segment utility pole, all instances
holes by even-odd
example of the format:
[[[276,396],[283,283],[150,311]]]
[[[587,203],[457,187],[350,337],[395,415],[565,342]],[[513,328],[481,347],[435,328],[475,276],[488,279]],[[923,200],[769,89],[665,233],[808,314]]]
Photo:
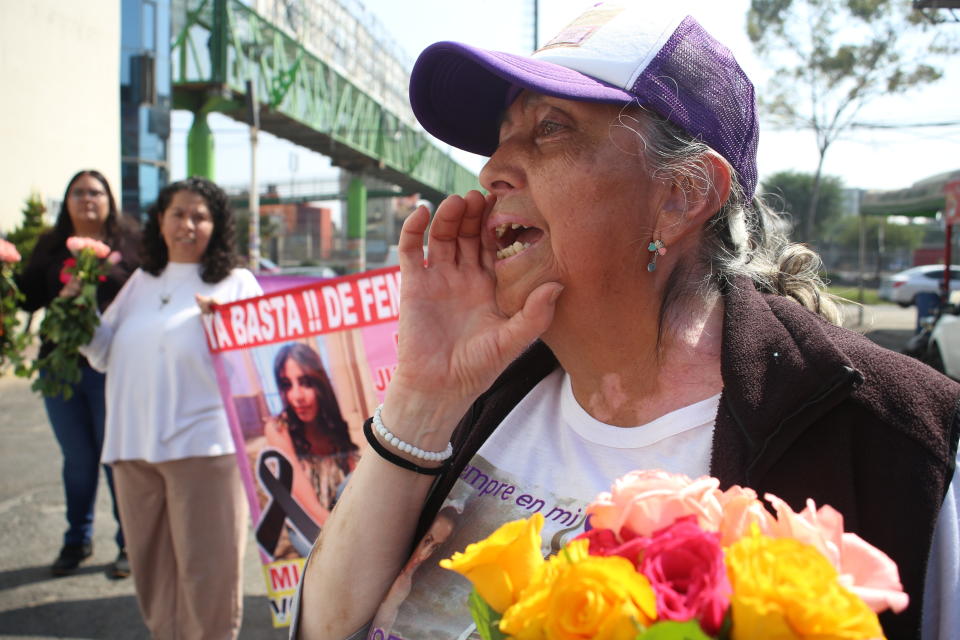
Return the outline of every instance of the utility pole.
[[[859,243],[858,260],[859,264],[858,285],[858,327],[863,327],[864,321],[864,308],[865,294],[864,290],[865,286],[864,280],[865,276],[866,226],[866,218],[860,204],[860,195],[858,192],[857,199],[857,213],[859,221]]]
[[[255,273],[259,272],[260,262],[260,226],[259,203],[259,191],[257,179],[257,150],[259,123],[259,110],[255,85],[251,80],[246,80],[246,99],[250,129],[251,166],[250,172],[249,203],[249,222],[248,255],[249,268]]]
[[[539,48],[538,41],[539,40],[538,33],[538,10],[539,0],[533,0],[533,51],[535,51]]]

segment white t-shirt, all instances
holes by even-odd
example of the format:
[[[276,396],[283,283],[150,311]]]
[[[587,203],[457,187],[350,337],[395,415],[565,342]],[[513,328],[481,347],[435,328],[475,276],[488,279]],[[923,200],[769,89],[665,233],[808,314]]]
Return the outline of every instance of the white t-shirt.
[[[559,368],[544,379],[511,411],[462,472],[441,510],[456,513],[453,531],[413,572],[409,585],[398,591],[407,596],[401,602],[384,600],[366,636],[374,640],[477,638],[466,604],[471,587],[466,579],[437,565],[438,561],[489,535],[504,522],[528,517],[538,510],[544,515],[544,555],[553,553],[584,529],[583,509],[616,478],[635,469],[661,469],[695,478],[709,474],[713,430],[719,403],[719,395],[678,410],[638,428],[613,427],[595,420],[575,401],[568,376]],[[938,519],[925,589],[924,638],[946,640],[960,627],[960,607],[940,606],[945,594],[960,594],[960,504],[958,470],[955,474]]]
[[[196,293],[225,302],[261,295],[262,291],[253,274],[245,269],[235,269],[222,281],[212,284],[201,281],[199,264],[169,263],[159,277],[137,269],[104,313],[93,340],[81,350],[95,369],[106,372],[106,398],[107,410],[102,462],[107,463],[122,460],[143,460],[153,463],[192,457],[225,455],[235,450],[195,298]]]
[[[409,595],[401,604],[384,602],[367,637],[378,640],[471,638],[473,627],[466,604],[471,588],[467,580],[436,565],[439,560],[490,534],[504,522],[527,517],[538,511],[546,518],[542,534],[545,554],[554,552],[583,530],[585,508],[599,492],[608,490],[612,480],[634,469],[659,468],[698,477],[709,469],[712,435],[720,394],[664,416],[639,428],[614,427],[595,420],[575,401],[568,376],[559,368],[543,380],[514,408],[465,468],[444,504],[458,512],[452,534],[415,570]],[[396,622],[389,623],[396,608]]]

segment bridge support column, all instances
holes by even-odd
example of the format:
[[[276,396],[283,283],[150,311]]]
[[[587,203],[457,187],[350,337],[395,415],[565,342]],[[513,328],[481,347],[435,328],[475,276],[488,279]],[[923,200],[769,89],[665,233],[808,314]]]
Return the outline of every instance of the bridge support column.
[[[361,177],[353,177],[350,182],[347,192],[347,248],[350,256],[348,266],[348,272],[355,273],[365,270],[366,266],[365,240],[367,223],[367,191],[366,186]]]
[[[202,108],[193,112],[193,121],[187,136],[187,175],[204,177],[210,180],[214,180],[214,140],[212,132],[207,122],[207,110]]]

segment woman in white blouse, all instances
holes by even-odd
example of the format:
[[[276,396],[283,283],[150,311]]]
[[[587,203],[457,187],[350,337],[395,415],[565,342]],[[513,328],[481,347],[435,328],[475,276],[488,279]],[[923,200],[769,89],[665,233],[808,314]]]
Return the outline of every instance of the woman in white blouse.
[[[208,180],[193,177],[165,187],[149,212],[144,232],[144,260],[106,311],[93,341],[83,350],[94,368],[107,372],[107,418],[103,460],[114,468],[120,512],[128,538],[128,550],[141,612],[153,638],[236,638],[242,619],[242,562],[246,539],[248,508],[235,456],[235,449],[201,324],[200,307],[212,301],[226,302],[258,295],[262,292],[252,273],[235,267],[235,225],[225,192]]]

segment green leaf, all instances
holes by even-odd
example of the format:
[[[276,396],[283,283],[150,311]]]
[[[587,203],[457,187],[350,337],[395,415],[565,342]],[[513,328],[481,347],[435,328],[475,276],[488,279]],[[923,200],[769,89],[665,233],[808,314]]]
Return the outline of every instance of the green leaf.
[[[80,294],[74,298],[56,298],[48,308],[40,328],[40,334],[55,346],[49,354],[35,363],[33,369],[43,371],[43,377],[34,382],[33,388],[48,397],[62,395],[67,400],[72,394],[72,385],[78,383],[82,378],[78,348],[91,340],[99,323],[99,318],[96,314],[96,285],[88,282],[83,286]],[[95,278],[96,274],[91,272],[91,277]]]
[[[711,640],[711,637],[705,634],[696,620],[683,622],[671,621],[664,621],[658,622],[649,627],[643,632],[637,636],[637,640]]]
[[[483,640],[505,640],[506,636],[499,630],[500,614],[491,608],[489,604],[474,589],[471,593],[468,599],[468,603],[471,615],[477,627],[477,630]]]
[[[732,606],[727,609],[719,632],[717,636],[718,640],[729,640],[731,636],[733,623],[732,622]]]

